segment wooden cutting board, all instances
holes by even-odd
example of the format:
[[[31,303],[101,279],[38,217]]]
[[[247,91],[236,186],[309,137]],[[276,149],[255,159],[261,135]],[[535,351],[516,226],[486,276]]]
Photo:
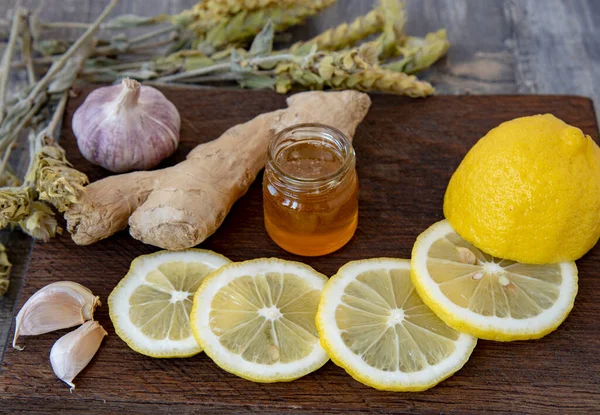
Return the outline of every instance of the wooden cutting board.
[[[47,358],[53,342],[67,330],[21,340],[26,350],[19,352],[7,346],[0,374],[0,412],[18,413],[23,411],[108,414],[149,413],[257,413],[319,412],[337,414],[370,411],[382,413],[505,413],[509,411],[532,413],[600,413],[600,247],[596,247],[579,262],[580,290],[572,314],[557,331],[538,341],[503,343],[480,340],[467,365],[455,375],[429,391],[418,393],[383,393],[360,384],[331,362],[316,372],[291,383],[267,384],[250,383],[220,370],[204,353],[188,359],[153,359],[133,352],[116,336],[105,305],[98,309],[95,316],[109,333],[95,359],[76,379],[77,388],[73,394],[54,376]],[[338,252],[320,258],[300,258],[283,251],[272,242],[264,231],[260,175],[246,196],[238,201],[220,229],[200,247],[217,251],[236,261],[271,256],[303,261],[329,276],[349,260],[385,256],[409,258],[415,237],[442,216],[443,195],[450,176],[471,146],[487,131],[503,121],[520,116],[549,112],[582,129],[598,141],[598,130],[592,103],[588,98],[557,96],[443,96],[417,100],[386,96],[373,96],[373,106],[354,138],[360,182],[360,210],[358,231],[350,243]],[[126,273],[133,258],[157,250],[132,239],[126,231],[91,246],[79,247],[66,234],[46,244],[36,243],[17,308],[40,287],[59,280],[74,280],[88,287],[105,302],[112,289]],[[258,115],[284,106],[284,97],[268,92],[177,89],[164,89],[165,94],[179,107],[182,118],[182,141],[176,154],[165,165],[180,161],[196,144],[214,139],[231,126]],[[70,101],[61,140],[74,166],[88,174],[92,181],[103,177],[108,173],[88,163],[79,155],[71,128],[71,116],[90,90],[86,90]]]

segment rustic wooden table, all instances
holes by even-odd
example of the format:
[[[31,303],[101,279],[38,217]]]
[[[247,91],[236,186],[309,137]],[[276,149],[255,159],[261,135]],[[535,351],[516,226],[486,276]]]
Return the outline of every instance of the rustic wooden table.
[[[600,26],[593,24],[600,19],[600,0],[407,0],[408,18],[408,32],[418,36],[445,26],[452,45],[447,57],[435,65],[424,77],[434,83],[439,94],[566,94],[592,97],[597,106],[600,102]],[[0,299],[0,349],[5,344],[16,296],[21,285],[31,246],[30,240],[22,234],[5,232],[0,235],[0,240],[7,244],[10,257],[14,264],[10,289],[6,296]],[[338,0],[337,4],[309,21],[306,25],[292,29],[295,38],[306,38],[369,10],[376,0]],[[46,0],[42,15],[43,20],[56,21],[90,22],[101,12],[109,0]],[[192,6],[198,0],[122,0],[112,14],[132,13],[148,16],[164,12],[174,13]],[[0,18],[16,6],[17,0],[1,0],[0,5]],[[34,9],[40,0],[22,0],[20,4]],[[73,37],[74,32],[58,29],[57,36]]]

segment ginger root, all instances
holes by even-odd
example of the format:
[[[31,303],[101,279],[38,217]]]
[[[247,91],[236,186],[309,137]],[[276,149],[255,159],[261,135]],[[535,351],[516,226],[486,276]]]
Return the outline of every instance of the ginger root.
[[[199,145],[188,154],[186,160],[172,167],[154,171],[135,172],[107,177],[87,186],[84,197],[65,214],[72,238],[78,245],[88,245],[108,237],[129,225],[131,235],[142,242],[171,250],[185,249],[199,244],[216,231],[237,199],[244,195],[265,163],[268,145],[271,139],[281,130],[295,124],[311,122],[322,123],[335,127],[351,138],[367,112],[371,102],[368,95],[355,91],[327,92],[302,92],[287,99],[288,108],[260,115],[245,123],[229,128],[219,139]]]

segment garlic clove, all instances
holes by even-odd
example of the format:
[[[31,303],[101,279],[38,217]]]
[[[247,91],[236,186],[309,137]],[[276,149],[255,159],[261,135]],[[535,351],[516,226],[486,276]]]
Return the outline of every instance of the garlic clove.
[[[55,375],[61,380],[70,386],[71,393],[75,386],[73,383],[74,378],[85,368],[97,352],[104,337],[108,334],[97,321],[92,320],[85,323],[75,330],[61,337],[53,346],[50,353],[50,362]]]
[[[69,281],[61,281],[45,286],[28,299],[19,312],[16,317],[15,335],[13,341],[13,347],[22,350],[16,343],[19,337],[25,335],[37,335],[78,325],[92,319],[95,308],[101,304],[98,297],[93,295],[91,291],[80,284]]]

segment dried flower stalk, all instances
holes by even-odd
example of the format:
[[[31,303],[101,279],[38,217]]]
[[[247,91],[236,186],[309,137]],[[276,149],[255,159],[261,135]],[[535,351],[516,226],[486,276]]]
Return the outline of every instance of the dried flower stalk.
[[[335,0],[300,0],[287,7],[275,7],[248,11],[246,10],[236,14],[230,19],[222,21],[205,33],[203,40],[197,41],[193,44],[194,48],[199,50],[207,54],[211,54],[223,48],[227,45],[245,41],[258,34],[270,20],[273,24],[276,31],[282,31],[292,26],[300,24],[307,18],[317,13],[332,4]]]
[[[187,29],[193,30],[198,34],[204,34],[220,23],[231,20],[241,13],[250,13],[260,11],[267,12],[264,16],[263,25],[270,19],[269,14],[274,14],[283,10],[290,10],[298,8],[309,11],[307,16],[313,15],[325,8],[333,4],[337,0],[205,0],[197,4],[190,9],[176,15],[172,19],[173,23],[180,26],[187,26]]]
[[[9,225],[9,223],[16,223],[26,218],[29,214],[32,201],[32,194],[29,188],[18,187],[16,188],[4,188],[0,189],[0,228],[3,228]]]
[[[61,228],[59,227],[53,211],[45,202],[35,201],[31,204],[29,215],[18,222],[21,230],[35,239],[46,242],[57,234],[62,232]]]
[[[290,52],[298,54],[306,54],[315,46],[320,50],[336,50],[348,47],[353,45],[359,41],[383,29],[385,18],[385,14],[380,7],[363,16],[360,16],[350,23],[344,23],[334,28],[329,29],[321,34],[305,42],[298,42],[290,47]]]
[[[400,60],[384,65],[385,69],[413,74],[427,68],[445,55],[450,46],[445,29],[427,34],[425,38],[409,37],[399,51],[403,57]]]
[[[377,65],[377,51],[372,47],[360,47],[346,52],[328,53],[316,53],[304,62],[299,63],[295,61],[280,63],[275,70],[277,75],[276,90],[281,93],[289,92],[294,86],[311,89],[323,89],[327,87],[334,89],[355,89],[361,91],[374,90],[392,94],[405,95],[412,97],[423,97],[433,94],[434,90],[430,84],[407,74],[384,69]]]
[[[70,205],[77,202],[84,192],[84,187],[88,182],[87,176],[73,168],[66,158],[65,153],[63,149],[55,145],[45,145],[36,154],[34,163],[32,168],[26,177],[26,181],[34,184],[40,200],[48,202],[61,212],[66,211]]]

